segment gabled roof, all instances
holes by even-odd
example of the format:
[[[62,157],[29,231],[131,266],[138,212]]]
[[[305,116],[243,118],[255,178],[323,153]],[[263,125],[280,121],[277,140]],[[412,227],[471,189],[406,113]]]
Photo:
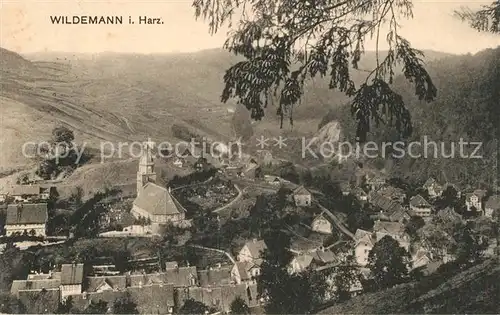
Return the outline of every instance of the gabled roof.
[[[485,208],[496,209],[500,209],[500,195],[494,195],[490,197],[489,197],[486,203]]]
[[[335,255],[332,251],[328,250],[318,250],[312,253],[313,260],[317,261],[321,263],[329,263],[335,261]]]
[[[313,260],[313,256],[306,254],[302,254],[294,257],[294,261],[298,264],[300,270],[302,270],[310,266],[310,265]]]
[[[355,232],[354,238],[356,245],[364,241],[365,242],[372,246],[375,244],[376,240],[372,232],[367,231],[359,229],[357,229],[356,234]]]
[[[45,224],[48,218],[47,207],[47,203],[38,203],[36,204],[12,204],[8,205],[7,212],[6,221],[5,225],[31,224]]]
[[[475,190],[471,193],[467,193],[466,195],[466,199],[469,200],[473,196],[477,196],[480,201],[485,196],[487,192],[484,190],[478,189],[476,190]]]
[[[61,268],[61,284],[64,285],[71,285],[82,284],[83,280],[83,274],[84,264],[63,264]]]
[[[293,193],[295,195],[311,195],[311,194],[304,186],[300,186],[294,190]]]
[[[174,215],[183,212],[183,209],[178,207],[173,196],[169,193],[167,189],[158,185],[154,183],[148,182],[144,187],[142,191],[139,195],[134,201],[134,205],[144,210],[153,215]]]
[[[399,222],[391,222],[383,221],[377,220],[379,221],[375,221],[373,228],[373,232],[385,233],[393,235],[403,235],[405,232],[405,225]]]
[[[266,244],[265,244],[264,240],[254,240],[247,242],[245,245],[249,250],[253,258],[260,258],[261,254],[261,252],[268,248]]]
[[[420,195],[416,195],[410,199],[410,205],[416,207],[431,207],[431,205]]]
[[[54,289],[59,289],[61,283],[60,279],[44,279],[42,280],[13,280],[11,287],[11,294],[16,295],[23,290],[38,290],[47,289],[45,290]]]
[[[370,194],[370,203],[377,207],[379,207],[383,211],[390,214],[395,212],[398,211],[404,211],[402,205],[397,202],[386,197],[376,192]]]

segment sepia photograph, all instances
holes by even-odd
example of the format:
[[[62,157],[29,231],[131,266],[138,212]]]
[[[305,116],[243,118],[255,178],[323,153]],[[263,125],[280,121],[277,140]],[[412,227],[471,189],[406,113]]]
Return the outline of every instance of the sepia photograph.
[[[500,0],[0,0],[0,314],[194,314],[198,315],[359,314],[500,314],[500,172],[499,168],[500,108]]]

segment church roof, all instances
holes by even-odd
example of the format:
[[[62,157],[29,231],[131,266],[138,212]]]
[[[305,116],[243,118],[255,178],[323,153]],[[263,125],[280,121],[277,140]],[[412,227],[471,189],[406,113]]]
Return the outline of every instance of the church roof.
[[[183,210],[168,191],[167,189],[158,185],[154,183],[148,182],[144,187],[141,193],[137,197],[134,201],[134,205],[141,209],[145,210],[152,215],[173,215],[181,213]]]

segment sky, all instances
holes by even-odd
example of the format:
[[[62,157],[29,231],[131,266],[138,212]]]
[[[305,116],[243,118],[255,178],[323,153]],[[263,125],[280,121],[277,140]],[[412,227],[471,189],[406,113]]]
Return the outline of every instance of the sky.
[[[189,52],[221,47],[225,41],[226,29],[213,36],[208,33],[207,23],[194,19],[194,10],[191,6],[192,0],[100,0],[53,0],[49,1],[17,0],[0,0],[0,46],[19,53],[27,53],[49,51],[84,53],[110,52],[143,53]],[[462,6],[475,7],[482,3],[488,4],[493,1],[434,1],[414,0],[414,20],[401,20],[402,29],[400,33],[408,39],[414,48],[435,50],[451,53],[474,53],[483,49],[500,46],[500,36],[477,32],[452,16],[453,10]],[[124,15],[124,25],[53,25],[50,21],[50,15]],[[129,15],[135,18],[139,16],[161,17],[165,24],[160,25],[125,25]],[[375,46],[372,41],[364,47],[368,50],[374,50]]]

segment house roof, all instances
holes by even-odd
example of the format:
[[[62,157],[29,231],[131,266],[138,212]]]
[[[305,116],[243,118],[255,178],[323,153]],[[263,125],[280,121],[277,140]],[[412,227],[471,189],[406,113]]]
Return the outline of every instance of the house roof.
[[[166,188],[160,186],[154,183],[148,182],[144,187],[142,192],[137,197],[134,201],[134,205],[144,210],[153,215],[173,215],[178,214],[184,211],[178,204],[173,197]]]
[[[458,222],[462,220],[462,216],[457,213],[454,209],[450,207],[446,207],[446,208],[441,210],[436,213],[435,217],[438,219],[449,221],[458,221]]]
[[[416,195],[410,199],[410,205],[416,207],[431,207],[431,205],[420,195]]]
[[[367,231],[359,229],[358,228],[354,236],[354,239],[356,243],[356,245],[364,241],[373,246],[375,244],[376,240],[372,232]]]
[[[247,242],[245,245],[249,250],[253,258],[257,258],[261,256],[261,252],[268,248],[266,244],[265,244],[264,240],[254,240]]]
[[[295,195],[311,195],[311,194],[304,186],[300,186],[294,190],[293,193]]]
[[[300,270],[302,270],[310,266],[310,265],[313,260],[313,256],[306,254],[302,254],[294,257],[295,262],[298,264]]]
[[[401,235],[405,233],[405,227],[402,223],[398,222],[391,222],[383,221],[377,220],[379,221],[375,221],[373,228],[373,232],[385,233],[393,235]]]
[[[231,266],[223,266],[219,268],[215,268],[204,270],[199,270],[198,275],[200,286],[216,286],[222,284],[226,284],[230,283],[231,275]]]
[[[13,280],[11,287],[11,294],[17,295],[19,291],[24,290],[38,290],[47,289],[45,290],[59,288],[62,282],[58,279],[43,279],[41,280]]]
[[[40,194],[40,186],[38,185],[14,185],[16,186],[12,186],[10,190],[10,194],[15,196],[28,195],[36,195]]]
[[[82,284],[83,280],[83,274],[84,264],[63,264],[61,268],[61,284],[63,285],[67,285]]]
[[[379,208],[383,211],[389,213],[394,213],[398,211],[404,211],[404,210],[401,204],[384,196],[379,193],[375,192],[370,195],[370,203]]]
[[[252,277],[250,277],[249,271],[254,264],[250,262],[236,262],[235,264],[236,266],[241,279],[242,280],[248,280]]]
[[[124,290],[127,286],[127,279],[126,275],[118,275],[116,276],[99,276],[87,277],[88,285],[87,292],[95,292],[100,287],[105,284],[109,285],[112,289],[119,290]]]
[[[384,187],[379,190],[378,191],[379,194],[390,199],[403,197],[407,195],[406,194],[403,189],[398,188],[393,186],[388,186]]]
[[[318,250],[312,253],[313,260],[315,260],[322,263],[329,263],[335,261],[335,255],[332,251],[328,250]]]
[[[38,203],[36,204],[12,204],[8,205],[7,212],[6,221],[6,225],[31,224],[45,224],[48,218],[47,207],[47,203]]]
[[[485,208],[498,209],[500,209],[500,195],[494,195],[490,197],[489,197],[486,203]]]

